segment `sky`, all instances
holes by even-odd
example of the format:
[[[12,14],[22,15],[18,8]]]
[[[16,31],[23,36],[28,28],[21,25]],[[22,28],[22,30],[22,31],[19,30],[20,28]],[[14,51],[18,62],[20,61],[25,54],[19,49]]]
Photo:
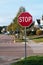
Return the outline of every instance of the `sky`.
[[[4,26],[8,25],[12,22],[14,17],[15,17],[18,12],[20,7],[23,6],[21,7],[25,7],[26,11],[30,13],[33,17],[33,21],[34,20],[41,17],[43,14],[43,0],[0,0],[0,26]]]

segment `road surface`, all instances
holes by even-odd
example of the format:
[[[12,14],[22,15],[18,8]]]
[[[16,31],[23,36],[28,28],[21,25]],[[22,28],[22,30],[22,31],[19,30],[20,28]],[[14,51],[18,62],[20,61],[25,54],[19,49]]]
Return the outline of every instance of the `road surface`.
[[[9,65],[9,63],[19,59],[20,58],[24,57],[25,55],[25,43],[24,42],[18,43],[15,42],[14,44],[14,36],[8,35],[0,35],[0,65]],[[26,48],[27,52],[27,56],[38,55],[43,55],[43,43],[37,44],[35,43],[31,40],[27,42],[27,50]]]

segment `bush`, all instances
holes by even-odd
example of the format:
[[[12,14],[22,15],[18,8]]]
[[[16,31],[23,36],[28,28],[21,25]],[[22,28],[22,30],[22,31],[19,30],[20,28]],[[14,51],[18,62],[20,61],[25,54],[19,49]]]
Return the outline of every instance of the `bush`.
[[[36,35],[42,35],[42,30],[37,30],[36,33]]]
[[[32,35],[36,35],[36,31],[28,31],[26,32],[27,36]]]
[[[31,32],[30,30],[28,31],[26,31],[26,35],[29,36]]]
[[[31,31],[30,35],[31,34],[32,35],[36,35],[36,31]]]

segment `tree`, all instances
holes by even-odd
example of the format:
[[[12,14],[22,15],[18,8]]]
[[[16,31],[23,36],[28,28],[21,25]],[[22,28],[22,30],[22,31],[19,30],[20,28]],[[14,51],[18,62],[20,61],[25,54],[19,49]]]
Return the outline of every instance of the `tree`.
[[[12,29],[12,25],[13,27],[12,22],[7,28],[8,31],[11,31]]]
[[[25,29],[18,24],[18,20],[17,20],[19,15],[21,12],[25,12],[25,8],[24,7],[20,7],[18,12],[16,16],[17,17],[14,17],[13,21],[7,28],[7,30],[11,31],[9,30],[15,31],[13,30],[20,29],[18,30]]]
[[[2,27],[0,25],[0,32],[1,34]]]
[[[17,16],[22,12],[25,12],[26,11],[24,7],[20,7],[19,9],[19,13],[18,11]]]

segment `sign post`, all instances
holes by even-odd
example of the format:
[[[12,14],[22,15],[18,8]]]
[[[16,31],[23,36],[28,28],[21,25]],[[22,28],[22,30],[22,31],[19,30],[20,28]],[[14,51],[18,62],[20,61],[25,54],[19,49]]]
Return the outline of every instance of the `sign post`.
[[[18,17],[18,23],[23,27],[25,27],[25,61],[27,56],[26,53],[27,55],[26,50],[26,27],[29,27],[32,23],[32,17],[30,13],[26,12],[22,12]]]
[[[27,55],[26,50],[26,26],[25,28],[25,60]]]

